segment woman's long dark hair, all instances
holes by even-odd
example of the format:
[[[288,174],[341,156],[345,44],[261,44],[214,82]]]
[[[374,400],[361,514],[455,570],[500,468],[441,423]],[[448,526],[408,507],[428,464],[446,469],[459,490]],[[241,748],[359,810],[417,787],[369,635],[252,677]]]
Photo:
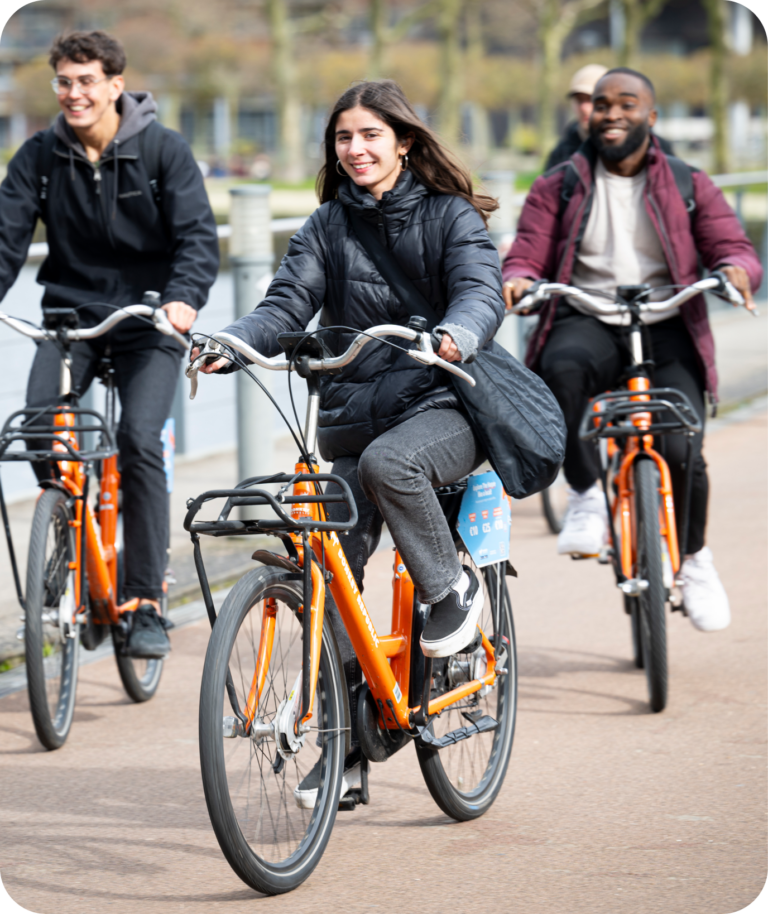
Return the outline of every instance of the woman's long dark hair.
[[[316,186],[320,204],[337,198],[339,185],[344,178],[336,169],[335,134],[337,119],[342,112],[359,106],[370,111],[392,128],[400,141],[410,134],[415,137],[408,154],[408,166],[420,183],[437,193],[461,196],[477,210],[487,227],[489,214],[498,208],[498,200],[474,191],[469,171],[440,141],[434,132],[421,121],[398,84],[392,80],[384,79],[375,81],[364,81],[348,89],[335,104],[325,131],[325,163],[319,171]]]

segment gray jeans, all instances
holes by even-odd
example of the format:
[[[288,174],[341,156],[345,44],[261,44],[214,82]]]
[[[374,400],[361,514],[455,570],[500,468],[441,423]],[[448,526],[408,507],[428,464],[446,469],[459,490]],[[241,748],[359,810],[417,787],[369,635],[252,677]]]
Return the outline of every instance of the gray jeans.
[[[413,579],[419,600],[426,604],[437,603],[460,578],[461,568],[452,534],[432,487],[449,484],[469,474],[486,459],[466,416],[456,409],[429,409],[385,433],[371,443],[360,457],[342,457],[334,461],[332,472],[346,480],[354,494],[359,516],[357,526],[342,538],[342,545],[356,581],[362,592],[365,564],[377,548],[384,520]],[[327,606],[341,651],[350,697],[353,743],[356,743],[356,716],[357,696],[362,677],[358,661],[333,601],[329,598]],[[330,519],[347,519],[345,506],[332,504],[328,511]]]

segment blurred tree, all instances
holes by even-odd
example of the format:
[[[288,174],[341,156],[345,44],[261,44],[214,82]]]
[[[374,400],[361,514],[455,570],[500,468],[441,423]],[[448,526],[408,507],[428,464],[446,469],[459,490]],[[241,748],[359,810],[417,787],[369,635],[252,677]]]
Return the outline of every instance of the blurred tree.
[[[728,92],[726,68],[727,59],[726,36],[727,11],[726,0],[702,0],[707,14],[707,23],[711,54],[710,69],[710,114],[714,129],[712,155],[712,167],[715,173],[725,173],[728,169],[728,148],[726,140],[726,127]]]
[[[369,16],[371,36],[371,50],[368,68],[368,79],[379,79],[385,74],[386,52],[394,44],[404,39],[414,26],[433,15],[439,6],[438,0],[429,0],[416,6],[400,17],[392,26],[389,23],[392,4],[387,0],[369,0]]]
[[[438,126],[442,139],[450,146],[456,146],[460,140],[461,128],[461,105],[463,100],[461,35],[460,31],[462,15],[466,0],[439,0],[437,15],[437,27],[440,46],[440,85],[438,103]]]
[[[539,24],[538,35],[541,57],[541,69],[539,77],[539,152],[545,157],[556,141],[555,119],[557,100],[557,93],[563,44],[568,36],[576,26],[605,15],[605,0],[528,0],[538,12]]]
[[[619,66],[637,68],[637,57],[642,30],[645,24],[657,16],[666,4],[668,0],[618,0],[623,14],[624,29],[622,39],[622,43],[619,53]]]
[[[276,110],[278,122],[278,150],[277,173],[285,181],[298,182],[304,179],[304,155],[301,116],[301,105],[295,64],[296,52],[293,40],[293,30],[285,0],[266,0],[266,9],[270,28],[271,42],[271,71],[276,97]]]

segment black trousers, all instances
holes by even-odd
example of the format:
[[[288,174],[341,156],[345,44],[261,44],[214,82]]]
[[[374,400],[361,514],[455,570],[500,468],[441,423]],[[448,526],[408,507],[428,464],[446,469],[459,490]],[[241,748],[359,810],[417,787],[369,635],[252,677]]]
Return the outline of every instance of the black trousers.
[[[111,354],[121,409],[117,437],[121,477],[125,554],[124,598],[159,598],[162,594],[169,526],[169,505],[160,436],[163,426],[169,415],[179,374],[180,355],[165,349],[147,349]],[[60,355],[55,343],[47,341],[39,344],[28,381],[26,400],[28,408],[55,405],[59,402]],[[105,348],[97,341],[72,344],[72,389],[81,397],[92,382]],[[50,465],[37,463],[32,465],[39,479],[50,477]]]
[[[627,329],[608,325],[593,317],[580,314],[569,307],[561,305],[541,357],[540,374],[553,392],[563,411],[568,432],[564,468],[567,481],[576,491],[584,492],[599,479],[599,460],[596,444],[579,440],[578,428],[590,398],[613,387],[631,362],[628,347]],[[644,328],[647,356],[655,362],[652,380],[654,386],[676,388],[687,395],[701,420],[702,432],[694,437],[692,458],[693,472],[689,519],[687,554],[695,553],[704,547],[709,487],[705,461],[702,454],[703,428],[705,417],[704,382],[693,343],[681,317],[678,316]],[[682,507],[684,499],[686,439],[683,435],[668,435],[657,438],[656,445],[670,467],[675,504]],[[683,517],[677,516],[678,534],[682,532]]]

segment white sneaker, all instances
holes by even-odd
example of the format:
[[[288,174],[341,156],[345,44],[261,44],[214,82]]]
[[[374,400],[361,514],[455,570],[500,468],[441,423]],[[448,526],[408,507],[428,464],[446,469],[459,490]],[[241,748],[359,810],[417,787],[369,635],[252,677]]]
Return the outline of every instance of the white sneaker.
[[[298,808],[313,809],[316,803],[319,786],[321,761],[319,758],[309,773],[294,790],[294,796]],[[352,788],[361,786],[361,763],[357,762],[343,773],[342,785],[340,798],[345,796]]]
[[[594,485],[584,493],[579,493],[569,487],[568,494],[568,505],[562,529],[557,539],[557,550],[559,554],[597,555],[602,547],[608,542],[609,530],[604,494],[598,484]]]
[[[730,624],[731,618],[729,603],[727,595],[713,563],[711,550],[706,546],[699,551],[686,558],[681,567],[679,577],[682,581],[681,589],[685,610],[693,625],[698,629],[704,631],[717,631],[725,628]]]

